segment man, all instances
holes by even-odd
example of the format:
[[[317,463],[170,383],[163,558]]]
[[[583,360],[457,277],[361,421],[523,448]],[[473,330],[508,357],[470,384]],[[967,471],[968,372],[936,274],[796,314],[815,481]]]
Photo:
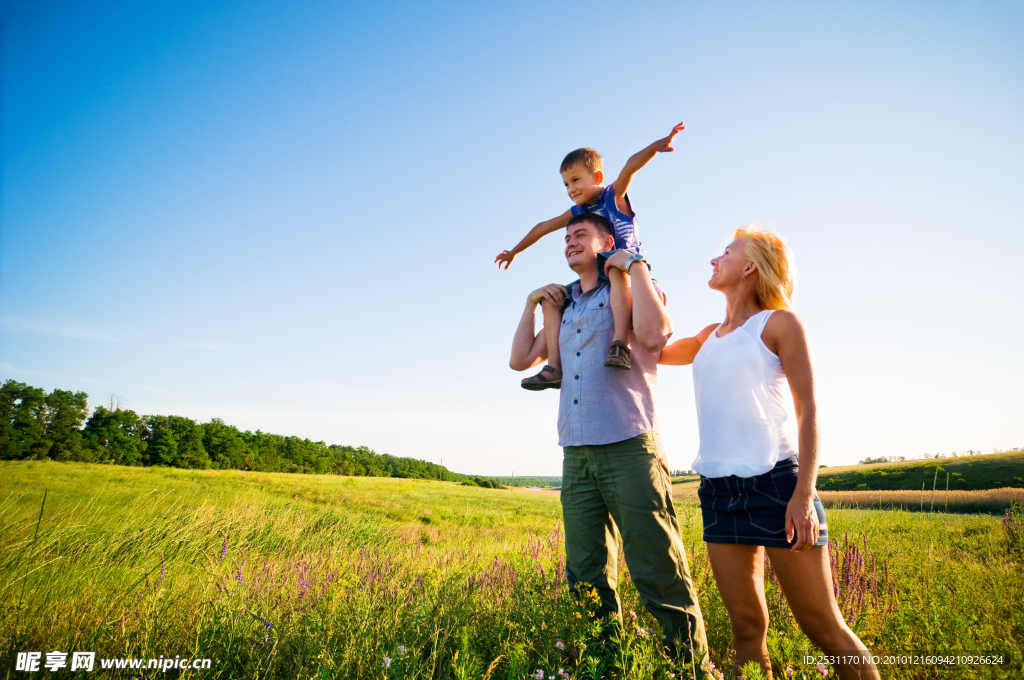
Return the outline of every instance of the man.
[[[632,369],[620,371],[605,367],[605,355],[614,331],[608,279],[598,269],[597,254],[614,248],[613,228],[606,218],[589,213],[572,218],[566,229],[565,258],[580,280],[566,287],[552,283],[531,293],[514,338],[509,366],[521,372],[540,363],[548,356],[544,333],[534,334],[535,309],[542,299],[564,307],[559,343],[563,374],[558,420],[559,443],[564,453],[561,498],[565,528],[568,584],[577,592],[579,584],[590,584],[601,598],[600,618],[612,616],[621,623],[620,602],[617,593],[617,561],[616,526],[621,534],[626,562],[644,605],[661,624],[670,655],[680,650],[685,660],[700,663],[708,657],[703,620],[689,572],[671,496],[671,484],[667,463],[656,429],[655,403],[657,360],[673,330],[660,293],[652,281],[644,261],[625,250],[608,257],[607,265],[628,272],[632,288]]]

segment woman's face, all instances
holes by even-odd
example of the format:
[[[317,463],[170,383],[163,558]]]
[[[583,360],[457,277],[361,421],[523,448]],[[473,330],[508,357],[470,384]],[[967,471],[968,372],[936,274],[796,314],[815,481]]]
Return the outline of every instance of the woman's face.
[[[745,256],[741,239],[737,239],[728,245],[723,254],[711,260],[713,271],[712,276],[709,282],[709,287],[716,290],[723,290],[739,284],[743,277],[743,272],[751,264]]]

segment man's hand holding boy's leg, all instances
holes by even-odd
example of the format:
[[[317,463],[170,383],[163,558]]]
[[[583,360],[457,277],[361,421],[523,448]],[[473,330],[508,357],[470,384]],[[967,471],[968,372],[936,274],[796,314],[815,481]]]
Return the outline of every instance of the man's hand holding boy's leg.
[[[541,390],[549,388],[560,388],[561,378],[561,366],[559,346],[559,337],[562,315],[562,307],[565,300],[566,290],[563,286],[556,284],[550,284],[532,292],[528,297],[528,302],[540,305],[544,324],[543,332],[547,348],[548,360],[547,365],[536,375],[525,379],[520,383],[525,389],[534,390]]]

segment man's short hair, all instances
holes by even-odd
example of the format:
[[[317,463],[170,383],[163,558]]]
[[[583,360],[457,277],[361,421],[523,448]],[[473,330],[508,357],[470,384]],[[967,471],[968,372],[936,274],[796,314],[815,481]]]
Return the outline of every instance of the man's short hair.
[[[588,212],[572,217],[565,228],[569,229],[575,225],[583,223],[588,223],[594,226],[599,234],[614,237],[615,235],[613,226],[607,218],[596,213]]]
[[[574,150],[567,155],[562,162],[558,172],[563,173],[577,165],[581,165],[593,173],[603,169],[603,163],[601,155],[594,149],[587,147]]]

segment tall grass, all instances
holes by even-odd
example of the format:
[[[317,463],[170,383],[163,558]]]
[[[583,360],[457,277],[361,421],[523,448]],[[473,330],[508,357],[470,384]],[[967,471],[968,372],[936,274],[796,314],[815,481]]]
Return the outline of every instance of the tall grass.
[[[643,609],[620,554],[620,586],[625,616],[622,628],[605,628],[574,602],[565,584],[559,499],[547,495],[463,487],[441,482],[153,469],[137,470],[78,464],[4,463],[0,469],[0,584],[0,642],[12,670],[16,651],[96,651],[98,657],[212,657],[212,670],[179,672],[181,677],[250,678],[528,678],[653,678],[684,677],[685,667],[660,656],[655,622]],[[1024,586],[1002,522],[996,517],[832,509],[829,520],[840,604],[853,628],[875,652],[999,652],[1008,662],[1000,667],[967,667],[955,677],[1012,677],[1024,672],[1018,649],[1024,644]],[[717,670],[732,678],[729,623],[700,539],[700,508],[684,503],[676,507]],[[799,660],[815,650],[797,628],[770,570],[766,589],[771,619],[768,647],[777,675],[792,667],[798,677],[822,677]],[[907,666],[888,669],[884,677],[938,677],[938,670]],[[48,498],[40,520],[43,488]]]

